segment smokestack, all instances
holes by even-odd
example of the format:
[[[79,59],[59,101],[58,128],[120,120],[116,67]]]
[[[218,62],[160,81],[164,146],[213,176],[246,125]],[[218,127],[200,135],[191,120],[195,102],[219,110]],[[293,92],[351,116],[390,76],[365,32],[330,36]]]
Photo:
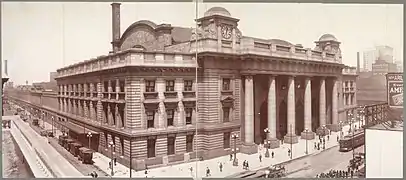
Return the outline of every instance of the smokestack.
[[[120,29],[120,3],[113,3],[111,4],[112,8],[112,40],[111,45],[112,43],[113,52],[115,52],[119,51],[119,47],[121,34]]]
[[[357,52],[357,74],[361,73],[360,72],[360,52]]]
[[[8,60],[6,60],[4,61],[4,65],[5,71],[4,69],[5,75],[9,76],[8,75]]]

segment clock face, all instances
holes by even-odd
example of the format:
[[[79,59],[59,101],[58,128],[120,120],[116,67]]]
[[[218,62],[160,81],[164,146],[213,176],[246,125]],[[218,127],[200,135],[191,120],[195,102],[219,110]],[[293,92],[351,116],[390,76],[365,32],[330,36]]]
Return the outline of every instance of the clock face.
[[[221,27],[221,31],[223,38],[228,39],[230,39],[232,34],[232,29],[231,27],[226,25],[222,25]]]

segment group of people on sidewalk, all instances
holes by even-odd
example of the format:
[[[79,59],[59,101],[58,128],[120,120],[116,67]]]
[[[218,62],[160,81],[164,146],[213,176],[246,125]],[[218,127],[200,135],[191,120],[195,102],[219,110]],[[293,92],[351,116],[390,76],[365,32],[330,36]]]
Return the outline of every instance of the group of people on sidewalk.
[[[352,171],[336,170],[330,170],[329,172],[325,173],[323,173],[316,175],[316,178],[353,178],[354,174],[354,172]]]

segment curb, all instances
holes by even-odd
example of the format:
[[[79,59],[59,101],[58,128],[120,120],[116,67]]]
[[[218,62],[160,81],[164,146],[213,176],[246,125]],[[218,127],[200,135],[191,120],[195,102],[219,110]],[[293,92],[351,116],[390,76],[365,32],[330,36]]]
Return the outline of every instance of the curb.
[[[324,151],[331,149],[338,146],[338,145],[339,144],[335,145],[325,149],[326,150],[316,152],[293,159],[290,159],[286,161],[275,164],[273,165],[277,165],[288,164],[292,162],[297,160],[301,160],[305,158],[319,154]],[[224,178],[236,178],[234,177],[239,176],[247,174],[255,174],[259,171],[267,169],[269,167],[259,167],[261,168],[246,171],[238,173],[232,174],[234,175],[227,176]],[[288,172],[287,174],[289,174]]]

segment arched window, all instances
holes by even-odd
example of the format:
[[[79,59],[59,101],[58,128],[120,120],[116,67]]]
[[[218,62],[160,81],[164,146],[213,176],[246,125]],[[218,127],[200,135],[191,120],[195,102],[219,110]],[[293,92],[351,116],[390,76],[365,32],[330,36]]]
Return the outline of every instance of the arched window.
[[[131,48],[139,49],[146,50],[146,48],[141,45],[136,45]]]

